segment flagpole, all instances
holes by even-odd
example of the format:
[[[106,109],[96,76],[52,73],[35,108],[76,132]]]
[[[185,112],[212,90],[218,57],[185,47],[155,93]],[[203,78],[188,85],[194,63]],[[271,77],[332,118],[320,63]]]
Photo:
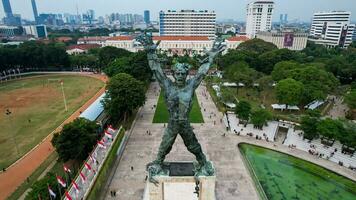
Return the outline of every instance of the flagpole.
[[[67,106],[66,98],[65,95],[63,85],[63,79],[61,82],[61,85],[63,97],[65,107],[65,111],[68,111]]]
[[[61,188],[58,181],[58,175],[56,174],[57,185],[59,190],[60,198],[61,200],[62,197]]]
[[[50,200],[52,200],[52,196],[49,190],[49,187],[50,189],[48,182],[47,184],[47,189],[49,194]]]

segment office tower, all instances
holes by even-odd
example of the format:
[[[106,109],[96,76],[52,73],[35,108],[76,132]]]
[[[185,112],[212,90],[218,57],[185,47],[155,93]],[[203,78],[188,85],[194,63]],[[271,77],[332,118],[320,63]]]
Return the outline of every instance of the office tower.
[[[38,14],[37,10],[36,1],[35,0],[31,0],[32,7],[33,11],[34,17],[36,24],[38,24]]]
[[[350,23],[351,12],[341,11],[333,11],[331,12],[322,12],[314,13],[313,19],[310,32],[310,36],[309,40],[319,44],[325,45],[327,47],[334,47],[338,46],[342,48],[346,48],[351,44],[352,40],[352,35],[356,25]]]
[[[288,14],[285,14],[284,17],[284,23],[288,23]]]
[[[5,17],[10,18],[13,16],[11,5],[9,0],[2,0],[3,5],[4,9]]]
[[[150,24],[150,11],[149,10],[145,10],[144,13],[144,21],[146,24]]]
[[[190,10],[183,10],[179,11],[171,10],[166,11],[160,11],[159,15],[160,21],[160,35],[163,36],[204,36],[213,37],[215,36],[216,14],[214,11],[210,11],[204,10],[200,11]]]
[[[251,38],[255,38],[256,34],[260,31],[263,31],[270,30],[272,25],[272,16],[274,8],[274,1],[270,0],[262,0],[258,1],[255,1],[247,5],[247,13],[246,28],[246,32],[247,36]]]
[[[283,14],[280,14],[280,24],[283,24],[284,23],[283,18]]]

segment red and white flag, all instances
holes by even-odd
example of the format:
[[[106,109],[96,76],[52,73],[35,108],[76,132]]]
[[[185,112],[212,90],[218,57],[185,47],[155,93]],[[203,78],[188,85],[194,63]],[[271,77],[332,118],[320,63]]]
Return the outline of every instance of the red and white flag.
[[[92,168],[89,164],[85,162],[84,164],[86,168],[90,171],[92,170]]]
[[[108,131],[111,133],[113,133],[117,130],[115,129],[110,125],[109,124]]]
[[[91,163],[96,163],[97,160],[96,159],[93,155],[89,155],[89,159],[93,162]]]
[[[54,197],[55,198],[56,198],[56,194],[54,192],[50,187],[48,184],[48,189],[50,196]]]
[[[72,172],[71,171],[67,166],[63,164],[64,171],[68,173]]]
[[[83,184],[85,182],[86,180],[86,179],[85,175],[81,172],[80,171],[80,176]]]
[[[66,182],[62,179],[63,178],[57,175],[56,177],[58,182],[62,187],[66,187]]]
[[[77,184],[75,183],[77,182],[72,181],[72,184],[75,189],[77,194],[79,193],[79,188]]]
[[[113,137],[114,136],[110,133],[108,132],[110,131],[105,130],[105,134],[107,137],[112,139]]]
[[[106,147],[103,141],[98,141],[97,143],[99,147],[106,149]]]
[[[72,198],[66,190],[65,194],[66,200],[72,200]]]

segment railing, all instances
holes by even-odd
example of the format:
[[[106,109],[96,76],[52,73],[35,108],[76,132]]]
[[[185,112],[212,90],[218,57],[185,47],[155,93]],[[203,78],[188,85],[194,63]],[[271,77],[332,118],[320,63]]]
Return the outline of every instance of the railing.
[[[85,161],[85,163],[89,164],[92,170],[90,170],[83,164],[82,168],[81,168],[76,176],[72,181],[76,183],[79,188],[78,192],[71,183],[67,190],[67,191],[72,199],[86,199],[100,173],[103,166],[115,144],[121,137],[118,137],[122,134],[126,134],[125,133],[120,126],[120,129],[111,134],[113,138],[111,140],[105,133],[102,140],[106,147],[107,148],[103,148],[97,145],[94,148],[94,149],[90,155],[96,159],[96,162],[94,162],[88,157]],[[85,176],[84,182],[81,176],[80,177],[80,172]],[[63,198],[66,199],[65,195],[63,195]]]

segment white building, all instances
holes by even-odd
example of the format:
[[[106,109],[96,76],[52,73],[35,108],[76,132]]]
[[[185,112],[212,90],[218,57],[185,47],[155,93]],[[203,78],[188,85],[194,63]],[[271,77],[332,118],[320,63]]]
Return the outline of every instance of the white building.
[[[274,44],[280,49],[286,48],[292,50],[302,50],[306,47],[308,38],[308,33],[283,30],[285,31],[262,31],[257,33],[257,38],[261,39],[267,42],[273,43]]]
[[[212,48],[214,41],[209,38],[210,37],[204,36],[153,36],[153,42],[157,42],[160,41],[158,48],[162,53],[164,52],[169,56],[176,55],[174,54],[181,55],[187,55],[192,56],[195,54],[203,54],[204,49],[208,50]],[[116,36],[118,37],[113,37],[109,39],[105,42],[104,46],[113,46],[118,48],[122,48],[132,52],[136,52],[144,49],[143,48],[140,43],[135,40],[133,36]],[[233,37],[226,39],[227,49],[236,49],[238,45],[249,39],[244,36],[236,36],[238,37]],[[227,51],[223,52],[226,53]]]
[[[272,22],[272,18],[274,7],[274,1],[272,0],[258,0],[260,1],[255,1],[247,5],[247,10],[246,29],[246,33],[249,38],[255,38],[256,34],[260,31],[264,31],[271,30]]]
[[[338,46],[342,48],[346,48],[351,44],[353,32],[355,28],[355,25],[350,23],[351,12],[339,11],[333,11],[331,12],[319,12],[314,14],[310,32],[310,36],[309,40],[315,42],[315,43],[324,45],[328,47],[334,47]]]
[[[178,11],[172,10],[162,11],[159,14],[160,24],[160,28],[159,28],[161,36],[200,36],[215,37],[216,14],[214,11],[210,11],[204,10],[205,11],[185,10]]]
[[[72,45],[67,47],[66,52],[67,54],[72,55],[84,54],[88,52],[91,49],[96,48],[100,48],[101,46],[97,44],[82,44],[80,45]]]
[[[116,36],[114,37],[109,38],[104,42],[103,46],[111,46],[119,48],[125,49],[131,52],[136,52],[143,48],[139,48],[139,45],[135,43],[134,37],[130,36]]]

